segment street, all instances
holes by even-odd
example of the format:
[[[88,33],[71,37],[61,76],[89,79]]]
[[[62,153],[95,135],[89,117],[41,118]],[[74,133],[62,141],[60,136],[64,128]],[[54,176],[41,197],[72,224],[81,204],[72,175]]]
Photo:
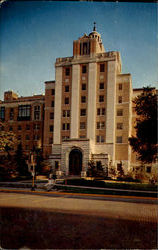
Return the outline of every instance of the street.
[[[157,204],[151,204],[118,201],[90,199],[86,199],[61,196],[45,196],[17,193],[0,193],[1,221],[2,219],[1,233],[1,247],[6,249],[18,249],[22,248],[37,249],[79,249],[94,249],[98,248],[123,249],[127,248],[148,249],[152,249],[157,248]]]

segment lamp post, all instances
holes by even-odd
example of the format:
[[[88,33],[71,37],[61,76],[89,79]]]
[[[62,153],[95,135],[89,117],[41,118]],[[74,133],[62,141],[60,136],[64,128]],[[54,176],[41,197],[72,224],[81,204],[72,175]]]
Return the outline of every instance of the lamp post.
[[[31,168],[32,178],[32,186],[31,191],[35,191],[35,162],[33,152],[31,155],[31,162],[32,170]]]

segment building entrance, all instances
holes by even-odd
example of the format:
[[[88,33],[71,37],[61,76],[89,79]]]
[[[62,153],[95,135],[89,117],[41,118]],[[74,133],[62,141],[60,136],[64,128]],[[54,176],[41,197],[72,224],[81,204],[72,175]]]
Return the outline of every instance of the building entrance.
[[[70,152],[69,157],[69,174],[72,175],[80,175],[82,170],[82,152],[78,149],[74,149]]]

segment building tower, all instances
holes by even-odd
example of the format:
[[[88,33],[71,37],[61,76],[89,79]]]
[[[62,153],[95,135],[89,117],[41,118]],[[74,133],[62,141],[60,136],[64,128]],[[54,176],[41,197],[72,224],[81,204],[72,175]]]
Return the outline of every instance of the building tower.
[[[130,149],[128,143],[128,138],[131,132],[131,99],[132,93],[131,78],[130,74],[121,74],[121,61],[119,52],[105,52],[101,37],[102,36],[96,31],[95,22],[93,30],[89,35],[85,34],[77,40],[73,42],[73,57],[57,58],[55,65],[55,83],[53,83],[53,89],[55,85],[54,112],[54,126],[52,152],[50,158],[52,165],[61,173],[85,176],[89,160],[93,160],[98,164],[102,163],[103,167],[107,168],[111,165],[116,167],[121,164],[127,170],[130,160]]]

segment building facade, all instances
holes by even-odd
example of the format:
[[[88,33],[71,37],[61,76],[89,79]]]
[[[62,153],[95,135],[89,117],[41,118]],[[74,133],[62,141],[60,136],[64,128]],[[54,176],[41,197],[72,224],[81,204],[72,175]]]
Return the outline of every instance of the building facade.
[[[130,166],[131,152],[127,138],[131,135],[132,115],[132,91],[131,74],[121,74],[121,62],[120,53],[112,51],[106,53],[101,38],[95,27],[89,35],[85,34],[80,38],[73,42],[73,57],[57,58],[55,65],[55,82],[46,82],[46,100],[49,100],[49,107],[46,106],[47,117],[55,117],[52,120],[53,131],[52,136],[53,140],[52,147],[52,152],[50,156],[52,166],[67,175],[85,175],[88,166],[88,162],[92,160],[106,168],[113,166],[117,167],[121,164],[127,172]],[[50,98],[52,90],[54,94],[54,98]],[[51,125],[47,124],[47,132]],[[50,107],[53,100],[54,107]],[[49,139],[47,137],[47,144]]]
[[[43,143],[43,139],[44,117],[44,107],[45,97],[42,95],[36,95],[28,97],[18,97],[18,95],[12,91],[8,91],[4,93],[4,100],[0,104],[0,119],[2,123],[0,129],[7,132],[12,131],[16,135],[18,140],[22,145],[24,152],[29,154],[31,150],[38,147],[42,149]]]

